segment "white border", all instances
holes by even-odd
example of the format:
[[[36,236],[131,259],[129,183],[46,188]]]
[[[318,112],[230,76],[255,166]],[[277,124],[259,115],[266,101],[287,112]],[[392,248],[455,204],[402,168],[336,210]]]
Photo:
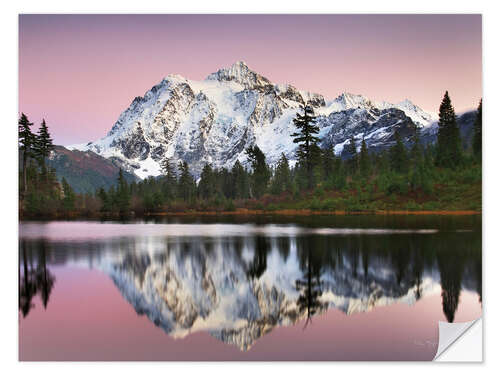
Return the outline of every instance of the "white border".
[[[1,366],[4,373],[16,373],[85,374],[89,371],[110,372],[118,371],[122,374],[137,374],[138,370],[198,372],[220,374],[252,374],[259,371],[285,371],[289,374],[298,374],[307,371],[333,371],[332,366],[340,366],[340,371],[353,371],[399,373],[403,370],[410,373],[451,371],[458,374],[485,369],[491,371],[498,361],[497,346],[494,341],[499,332],[498,325],[500,318],[498,299],[494,297],[493,292],[500,286],[499,277],[500,253],[495,235],[497,229],[496,214],[498,207],[500,188],[498,173],[497,151],[500,140],[500,122],[497,115],[500,88],[498,76],[500,68],[498,40],[500,22],[497,1],[412,1],[408,2],[392,0],[356,1],[280,1],[254,0],[250,2],[224,1],[184,1],[177,2],[137,0],[106,1],[100,0],[75,1],[45,0],[32,1],[3,2],[0,21],[3,56],[1,60],[2,85],[1,92],[3,136],[4,142],[1,152],[3,179],[1,186],[2,232],[4,236],[1,279],[3,303],[1,313]],[[17,152],[15,126],[17,119],[17,13],[479,13],[483,13],[484,93],[484,185],[484,271],[483,292],[485,324],[484,365],[445,364],[446,368],[441,364],[373,363],[243,363],[206,364],[202,363],[83,363],[17,363],[17,356],[17,271],[14,267],[17,263]],[[493,295],[489,299],[489,290]]]

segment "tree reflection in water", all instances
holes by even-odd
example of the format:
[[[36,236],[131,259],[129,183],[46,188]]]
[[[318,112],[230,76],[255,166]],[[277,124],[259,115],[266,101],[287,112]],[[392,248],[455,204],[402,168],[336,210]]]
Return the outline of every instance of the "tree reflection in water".
[[[369,308],[381,297],[396,301],[410,294],[418,301],[424,296],[425,280],[431,278],[441,285],[442,309],[449,323],[454,321],[462,288],[477,291],[480,303],[482,294],[481,240],[480,233],[443,232],[435,235],[399,234],[370,236],[358,235],[335,236],[310,234],[295,236],[237,236],[220,238],[186,237],[181,240],[174,238],[154,239],[155,252],[151,253],[151,239],[130,238],[78,243],[52,242],[45,240],[20,240],[19,288],[19,310],[25,318],[34,306],[33,300],[37,293],[46,309],[56,281],[47,265],[53,263],[63,264],[80,259],[87,259],[90,267],[99,267],[106,254],[112,254],[113,264],[105,269],[114,271],[113,280],[129,302],[141,301],[139,289],[134,298],[125,296],[131,285],[125,286],[117,281],[120,275],[125,275],[124,279],[137,280],[140,288],[147,284],[148,270],[153,269],[155,275],[169,267],[168,274],[190,299],[188,305],[193,317],[206,316],[217,309],[217,302],[233,289],[242,291],[242,283],[250,283],[249,293],[260,293],[257,307],[243,304],[231,312],[250,321],[245,333],[254,338],[268,331],[270,324],[279,324],[283,320],[294,322],[298,319],[305,319],[305,327],[312,322],[313,316],[333,306],[332,297],[346,313],[351,313],[348,301],[357,300],[357,308]],[[267,284],[271,278],[268,271],[284,283],[290,276],[290,290],[284,290],[282,285],[259,285],[260,280],[267,277]],[[154,316],[154,306],[134,306],[135,310]],[[237,340],[237,331],[227,331],[217,334],[227,340]],[[212,297],[203,300],[203,306],[198,307],[196,297],[209,291]],[[224,273],[227,267],[233,267],[229,276],[218,281],[216,273]],[[297,264],[297,273],[290,268],[284,264]],[[174,293],[169,285],[164,285],[162,290]],[[159,302],[169,298],[170,294],[160,297]],[[197,282],[202,286],[195,291],[188,289],[196,287]],[[165,330],[173,329],[170,322]],[[223,268],[216,268],[223,261]],[[276,306],[264,306],[272,302]]]
[[[45,310],[48,304],[51,293],[55,283],[55,278],[47,268],[47,263],[46,259],[48,250],[48,244],[46,240],[40,240],[35,243],[36,248],[35,252],[38,257],[36,267],[33,263],[33,252],[27,252],[28,242],[23,239],[20,242],[20,248],[22,256],[19,267],[19,308],[23,317],[26,317],[35,306],[32,300],[39,293]]]

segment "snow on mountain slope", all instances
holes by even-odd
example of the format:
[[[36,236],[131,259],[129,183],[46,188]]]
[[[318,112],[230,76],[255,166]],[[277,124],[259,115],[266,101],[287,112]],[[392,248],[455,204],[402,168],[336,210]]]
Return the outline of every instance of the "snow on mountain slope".
[[[241,350],[248,350],[256,340],[276,327],[293,325],[308,317],[308,308],[300,303],[300,295],[307,292],[306,286],[301,290],[297,288],[297,280],[307,280],[307,268],[301,263],[301,259],[313,256],[298,245],[297,240],[291,239],[284,245],[276,238],[265,239],[266,251],[262,253],[257,250],[255,239],[243,237],[234,242],[214,241],[188,243],[174,239],[167,242],[159,242],[149,239],[147,243],[137,243],[133,252],[109,252],[112,256],[99,258],[99,263],[93,263],[93,267],[100,269],[109,275],[124,297],[138,313],[146,315],[152,322],[174,338],[183,338],[192,333],[203,331],[226,343],[237,346]],[[337,261],[342,265],[334,268],[324,265],[318,276],[322,284],[316,314],[321,314],[330,309],[338,309],[347,314],[366,312],[380,306],[386,306],[397,303],[414,304],[418,298],[440,293],[439,276],[431,270],[423,274],[421,282],[418,288],[410,274],[398,281],[390,259],[374,257],[366,271],[354,272],[356,261],[349,252],[343,252]],[[266,265],[257,272],[252,270],[261,263]],[[283,256],[283,245],[288,254]]]
[[[135,310],[174,338],[182,338],[196,332],[206,332],[224,342],[246,351],[261,337],[276,327],[298,324],[332,309],[348,314],[367,312],[382,306],[401,304],[411,305],[431,295],[441,296],[444,313],[456,310],[460,291],[481,292],[480,252],[470,251],[470,241],[464,240],[462,246],[431,251],[443,240],[436,229],[416,229],[303,227],[286,224],[261,225],[247,224],[133,224],[105,223],[80,231],[74,229],[82,223],[49,223],[42,233],[35,223],[24,223],[20,229],[28,250],[35,249],[40,240],[51,239],[47,257],[49,264],[58,265],[62,263],[103,272],[111,278],[124,298]],[[398,239],[398,251],[387,251],[387,239],[397,233],[413,234]],[[448,264],[450,257],[459,257],[463,266],[459,272]]]
[[[363,96],[344,93],[329,103],[321,95],[298,90],[291,85],[276,85],[261,75],[249,69],[243,61],[211,74],[203,81],[193,81],[177,75],[169,75],[142,97],[136,97],[128,108],[121,114],[109,133],[99,140],[81,145],[67,146],[71,149],[90,150],[102,156],[116,158],[122,161],[128,170],[143,178],[160,174],[160,161],[167,156],[175,162],[182,160],[188,162],[193,173],[198,175],[206,162],[217,168],[226,167],[230,169],[237,159],[246,165],[247,160],[244,150],[255,143],[263,150],[269,163],[275,163],[283,153],[293,161],[297,145],[293,143],[291,135],[296,130],[292,121],[302,103],[309,102],[318,116],[323,146],[334,147],[341,154],[342,148],[338,146],[354,135],[357,139],[368,138],[378,142],[374,147],[388,147],[393,141],[390,135],[382,139],[369,136],[383,125],[390,134],[397,128],[425,127],[434,120],[434,115],[425,112],[407,100],[395,105],[387,103],[374,103]]]

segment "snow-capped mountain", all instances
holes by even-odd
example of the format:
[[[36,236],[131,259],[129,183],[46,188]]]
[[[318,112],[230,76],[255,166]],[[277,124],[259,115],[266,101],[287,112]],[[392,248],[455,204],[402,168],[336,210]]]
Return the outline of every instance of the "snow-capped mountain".
[[[429,244],[428,233],[415,234],[405,256],[398,252],[387,252],[377,236],[363,236],[363,250],[357,248],[350,237],[324,235],[324,242],[309,236],[277,236],[276,228],[270,226],[266,236],[246,236],[253,233],[252,227],[244,226],[235,227],[241,234],[234,236],[202,235],[195,237],[181,235],[164,237],[147,235],[130,239],[118,233],[86,243],[85,247],[75,246],[75,242],[52,242],[55,257],[52,261],[100,270],[111,278],[123,296],[139,314],[144,315],[171,337],[180,339],[196,332],[205,332],[226,343],[247,351],[260,337],[277,327],[301,324],[330,309],[338,310],[348,315],[370,311],[375,308],[400,303],[412,306],[420,298],[432,295],[453,296],[449,301],[443,299],[443,310],[455,310],[461,288],[474,292],[480,289],[480,276],[471,261],[481,253],[470,252],[464,255],[464,249],[460,247],[458,257],[469,256],[467,266],[459,269],[445,267],[451,256],[458,256],[454,250],[440,256],[433,253],[423,262],[421,247],[414,244]],[[313,233],[325,233],[324,228]],[[444,281],[447,293],[442,293]]]
[[[425,112],[408,100],[395,104],[374,102],[362,96],[344,93],[332,101],[326,101],[322,95],[299,90],[291,85],[274,84],[261,75],[249,69],[245,62],[239,61],[231,66],[210,74],[204,81],[193,81],[177,75],[169,75],[141,97],[136,97],[131,104],[120,116],[106,136],[89,144],[68,146],[69,149],[88,150],[105,157],[112,157],[123,162],[127,169],[141,178],[160,174],[160,162],[165,156],[175,161],[186,160],[196,176],[207,162],[216,168],[225,167],[231,168],[236,160],[246,163],[245,148],[256,144],[263,150],[269,163],[275,163],[283,152],[289,159],[294,160],[296,147],[290,135],[296,131],[292,121],[302,103],[310,103],[318,117],[322,146],[334,147],[337,154],[341,154],[345,144],[351,136],[360,141],[364,137],[369,147],[382,148],[390,146],[394,140],[394,130],[398,128],[403,137],[409,137],[415,126],[426,127],[436,120],[436,115]]]
[[[38,223],[24,223],[19,227],[23,238],[20,246],[27,252],[45,251],[48,266],[65,264],[71,267],[89,268],[107,274],[135,310],[174,338],[182,338],[196,332],[206,332],[224,342],[246,351],[261,337],[276,327],[305,323],[307,319],[334,309],[349,315],[399,303],[410,305],[431,295],[441,295],[443,311],[452,322],[462,291],[476,293],[481,298],[482,285],[480,240],[474,232],[463,231],[463,225],[447,227],[443,233],[437,229],[418,229],[388,225],[364,228],[301,226],[290,224],[236,224],[231,222],[214,224],[172,223],[86,223],[84,231],[78,222],[54,222],[46,225],[41,232]],[[27,259],[38,259],[33,253]],[[392,248],[393,238],[399,238]],[[449,245],[439,247],[442,242]]]
[[[196,332],[205,332],[222,341],[246,351],[261,337],[277,327],[304,324],[310,312],[312,318],[333,308],[349,315],[369,311],[377,307],[400,303],[412,305],[420,298],[441,293],[440,273],[436,266],[425,266],[420,275],[410,268],[400,268],[400,263],[386,252],[370,252],[370,258],[363,258],[362,254],[346,249],[322,253],[320,248],[310,248],[306,238],[269,237],[265,238],[245,237],[192,239],[147,237],[138,239],[125,250],[122,241],[108,242],[99,257],[94,250],[89,266],[99,269],[109,275],[123,296],[134,308],[138,314],[142,314],[172,337],[180,339]],[[312,291],[318,290],[318,295],[303,299],[308,291],[308,272],[312,273]],[[467,288],[465,280],[475,289],[474,276],[467,273],[463,275],[462,285]]]

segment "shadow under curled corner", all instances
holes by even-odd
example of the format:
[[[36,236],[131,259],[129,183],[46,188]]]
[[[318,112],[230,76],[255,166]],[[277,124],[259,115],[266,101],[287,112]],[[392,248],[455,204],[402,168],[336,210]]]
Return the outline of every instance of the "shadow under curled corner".
[[[439,322],[439,342],[437,351],[433,361],[442,362],[482,362],[483,358],[482,351],[482,316],[477,319],[467,322],[457,323]]]

